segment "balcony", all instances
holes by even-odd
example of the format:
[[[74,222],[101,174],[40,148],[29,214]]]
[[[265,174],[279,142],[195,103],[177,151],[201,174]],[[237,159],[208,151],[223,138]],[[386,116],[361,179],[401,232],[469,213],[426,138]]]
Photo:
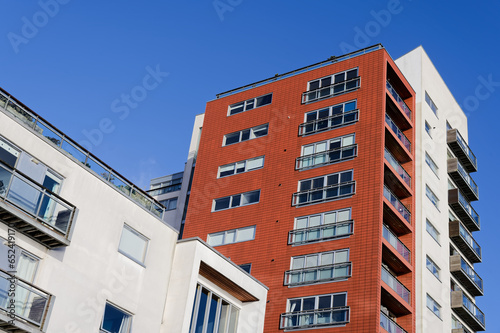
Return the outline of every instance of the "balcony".
[[[307,91],[302,93],[302,104],[314,102],[335,96],[353,91],[360,87],[360,77],[359,76],[340,82],[332,84],[328,86],[322,87],[312,90]]]
[[[395,233],[399,235],[404,234],[411,232],[411,214],[409,210],[403,205],[396,195],[393,194],[385,184],[383,190],[383,195],[386,200],[384,200],[384,220],[389,224],[391,228]]]
[[[381,327],[386,331],[390,333],[407,333],[407,332],[386,315],[382,312],[380,314],[380,327]]]
[[[485,331],[485,317],[483,312],[466,296],[462,290],[457,291],[451,291],[451,308],[460,318],[464,322],[474,331]]]
[[[299,157],[296,160],[296,170],[301,170],[327,165],[333,163],[339,162],[356,157],[357,155],[357,144],[347,146],[333,149]]]
[[[462,224],[459,220],[449,221],[449,233],[450,237],[454,243],[471,263],[478,263],[482,261],[481,254],[481,247],[477,243],[472,236]]]
[[[450,257],[450,271],[452,274],[472,296],[483,296],[483,281],[477,273],[473,269],[460,255],[454,255]]]
[[[337,280],[344,280],[351,277],[352,262],[349,262],[319,266],[307,268],[285,271],[284,285],[293,286],[322,282],[329,282]]]
[[[292,206],[296,206],[327,201],[327,200],[331,200],[344,198],[353,195],[355,192],[355,181],[349,181],[324,187],[316,189],[312,189],[305,191],[294,193],[292,201]]]
[[[447,164],[448,173],[460,190],[464,195],[468,201],[474,201],[479,199],[478,186],[467,172],[460,163],[457,158],[451,158],[453,159],[448,159]]]
[[[343,325],[349,323],[350,317],[350,310],[348,306],[340,307],[308,310],[304,311],[290,312],[281,314],[280,329],[290,330],[297,329],[305,329],[310,328]]]
[[[480,220],[478,215],[476,212],[458,189],[450,189],[448,192],[448,201],[449,205],[465,226],[471,231],[476,231],[480,230]]]
[[[459,160],[461,164],[469,173],[477,171],[477,160],[475,156],[470,149],[465,141],[462,137],[457,129],[451,129],[447,131],[447,141],[448,145],[455,155]]]
[[[410,272],[411,260],[411,252],[385,224],[383,227],[383,238],[391,245],[388,247],[384,244],[382,251],[383,258],[387,265],[395,272],[399,274],[404,274]],[[393,254],[395,250],[398,255]]]
[[[355,109],[350,111],[349,111],[318,119],[303,123],[299,125],[299,136],[316,133],[333,129],[349,125],[354,123],[358,121],[359,117],[359,109]]]
[[[69,237],[75,215],[76,207],[56,194],[45,188],[24,174],[1,163],[0,164],[0,218],[4,223],[13,228],[37,241],[48,248],[54,248],[62,246],[66,246],[70,244]]]
[[[28,282],[14,277],[5,271],[0,269],[0,328],[6,332],[18,332],[22,333],[35,332],[40,332],[45,331],[45,324],[53,296]],[[14,311],[16,318],[13,323],[9,315],[11,300],[8,296],[12,277],[15,279],[15,304]]]
[[[405,198],[411,196],[411,178],[404,168],[400,165],[396,158],[391,154],[387,148],[385,148],[384,155],[386,163],[385,168],[384,177],[384,181],[393,191],[399,197]]]
[[[384,267],[382,265],[381,279],[386,285],[382,284],[382,297],[381,295],[382,302],[391,312],[397,315],[405,315],[411,313],[410,302],[410,291],[394,276]],[[390,291],[391,290],[399,297],[395,297]],[[389,288],[387,290],[386,284]]]
[[[314,242],[325,241],[338,238],[351,236],[353,232],[353,220],[348,220],[329,224],[326,224],[300,229],[291,230],[289,233],[288,244],[293,245],[298,245],[310,243]]]
[[[385,117],[386,128],[385,135],[385,143],[386,147],[390,150],[391,154],[398,160],[404,163],[412,160],[411,151],[411,145],[410,141],[406,136],[394,122],[386,112]]]
[[[397,104],[405,115],[411,120],[411,111],[410,109],[399,95],[388,81],[386,81],[386,87],[391,96],[393,97]]]

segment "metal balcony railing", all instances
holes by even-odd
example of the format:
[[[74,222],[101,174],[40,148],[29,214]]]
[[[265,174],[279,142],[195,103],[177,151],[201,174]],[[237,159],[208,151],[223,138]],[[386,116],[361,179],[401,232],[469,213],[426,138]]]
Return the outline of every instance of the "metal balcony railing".
[[[397,173],[407,185],[411,187],[411,178],[407,172],[405,170],[393,156],[388,150],[389,149],[385,148],[384,156],[391,166],[395,169]]]
[[[327,130],[344,126],[349,125],[358,121],[359,115],[359,109],[355,109],[350,111],[349,111],[322,118],[317,119],[303,123],[299,125],[299,135],[303,135],[315,133]]]
[[[399,95],[388,81],[386,81],[386,85],[387,89],[394,98],[403,111],[407,116],[410,120],[411,118],[411,111],[404,101],[403,100]]]
[[[332,163],[343,161],[357,156],[357,144],[337,148],[312,154],[299,157],[296,160],[296,170],[298,170],[315,167],[316,166],[326,165]]]
[[[322,282],[345,279],[351,277],[352,262],[345,262],[343,263],[339,263],[328,265],[318,266],[314,267],[291,270],[285,272],[284,285],[303,285],[318,282]]]
[[[383,195],[407,222],[411,224],[411,214],[409,211],[391,191],[384,185],[383,191]]]
[[[326,326],[341,325],[345,324],[349,322],[349,312],[350,310],[348,306],[340,307],[308,310],[304,311],[290,312],[281,314],[280,329],[292,329],[309,328]]]
[[[408,151],[411,152],[411,144],[409,140],[406,136],[393,121],[386,113],[385,117],[385,121],[389,127],[397,137],[399,140]]]
[[[383,236],[400,255],[403,256],[408,263],[411,263],[411,253],[409,249],[401,242],[397,236],[392,233],[387,226],[383,225]]]
[[[471,235],[461,223],[459,223],[459,234],[460,236],[469,246],[477,255],[480,259],[482,257],[481,250],[481,248]]]
[[[313,203],[342,198],[355,194],[355,181],[349,181],[320,188],[307,190],[308,191],[297,192],[293,194],[292,206],[294,206]]]
[[[353,220],[348,220],[346,221],[340,221],[335,223],[331,223],[299,229],[291,230],[289,233],[289,238],[288,243],[294,245],[302,244],[343,237],[353,234]]]
[[[473,172],[477,171],[477,159],[460,133],[457,129],[451,129],[447,131],[447,142],[453,152],[461,162],[468,172]]]
[[[302,94],[302,103],[308,103],[317,101],[322,99],[327,98],[349,92],[354,90],[360,87],[360,76],[354,78],[337,83],[335,83],[325,87],[321,87],[316,89],[307,91]]]
[[[409,304],[410,304],[410,291],[394,276],[384,267],[382,267],[381,279],[398,295],[405,301]]]
[[[388,332],[391,333],[408,333],[402,328],[386,315],[382,312],[380,314],[380,326]]]

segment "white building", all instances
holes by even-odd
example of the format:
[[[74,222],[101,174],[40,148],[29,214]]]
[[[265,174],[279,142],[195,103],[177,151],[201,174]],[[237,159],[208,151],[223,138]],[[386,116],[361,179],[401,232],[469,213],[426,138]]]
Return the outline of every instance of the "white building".
[[[0,246],[0,332],[101,332],[116,333],[143,332],[187,332],[198,327],[216,325],[228,332],[262,332],[267,288],[233,264],[199,239],[184,240],[177,244],[178,227],[168,224],[168,210],[141,190],[0,88],[0,235],[2,242]]]
[[[455,333],[481,331],[485,329],[484,315],[475,304],[475,296],[483,296],[483,284],[473,265],[481,261],[481,249],[472,236],[472,232],[479,230],[479,217],[472,207],[470,202],[478,199],[478,188],[469,173],[477,170],[477,161],[468,144],[467,118],[422,47],[418,47],[397,60],[397,64],[416,92],[416,176],[416,219],[416,304],[417,332],[451,332]]]

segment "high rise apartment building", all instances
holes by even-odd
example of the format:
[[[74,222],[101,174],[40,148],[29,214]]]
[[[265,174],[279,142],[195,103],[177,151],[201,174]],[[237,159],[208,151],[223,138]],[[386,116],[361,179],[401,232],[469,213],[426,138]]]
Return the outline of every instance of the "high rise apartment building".
[[[190,197],[185,229],[185,237],[199,236],[237,264],[249,267],[251,274],[269,287],[265,332],[311,329],[340,332],[415,332],[416,312],[415,230],[416,216],[415,189],[415,92],[384,48],[378,45],[223,93],[207,104]]]

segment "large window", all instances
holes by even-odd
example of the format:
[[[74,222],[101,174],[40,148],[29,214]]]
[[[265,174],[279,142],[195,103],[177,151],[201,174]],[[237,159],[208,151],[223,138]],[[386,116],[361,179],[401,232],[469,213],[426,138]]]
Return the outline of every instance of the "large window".
[[[435,207],[439,210],[439,200],[432,190],[430,189],[428,185],[426,185],[426,195],[430,200]]]
[[[441,312],[440,314],[441,307],[432,297],[427,294],[427,306],[437,317],[441,318]]]
[[[440,280],[440,268],[434,263],[435,262],[428,257],[430,256],[426,256],[426,266],[429,271],[439,280]]]
[[[218,178],[246,172],[258,169],[263,167],[264,163],[264,156],[254,158],[225,165],[219,167]]]
[[[342,325],[349,322],[349,309],[346,305],[347,293],[338,293],[336,294],[330,294],[289,299],[287,303],[287,313],[282,314],[281,319],[281,329],[296,329],[316,327],[327,326]]]
[[[220,232],[209,234],[207,240],[208,244],[215,247],[216,246],[224,245],[252,240],[255,238],[255,234],[256,226],[245,227],[236,229],[228,230]]]
[[[435,241],[439,244],[440,244],[439,240],[439,236],[440,234],[437,230],[427,218],[426,221],[426,229],[427,231]]]
[[[145,260],[149,239],[144,236],[129,226],[125,224],[123,228],[118,250],[121,253],[135,261],[143,265]]]
[[[351,276],[351,264],[349,261],[349,250],[346,249],[339,250],[305,255],[293,257],[291,259],[291,270],[285,273],[285,285],[299,285],[308,284],[316,282],[322,282],[345,279]]]
[[[355,183],[353,180],[353,170],[346,171],[299,181],[298,188],[299,192],[295,193],[293,197],[293,205],[298,205],[331,200],[348,196],[354,194],[355,188]]]
[[[109,303],[106,303],[103,319],[101,325],[101,332],[112,333],[127,333],[131,332],[131,327],[132,315],[129,313]]]
[[[221,198],[215,199],[213,203],[213,211],[217,211],[232,208],[258,203],[260,199],[260,190],[255,190],[257,191],[252,191],[244,193]]]
[[[201,285],[197,285],[197,286],[189,333],[236,333],[239,313],[239,309],[227,301]]]
[[[351,219],[351,208],[339,210],[299,217],[295,219],[294,231],[293,229],[289,235],[289,244],[302,244],[348,236],[353,233],[353,222]]]
[[[358,120],[358,111],[356,108],[356,100],[354,100],[320,109],[308,112],[305,115],[305,122],[299,126],[299,135],[303,135],[310,134],[352,124]]]
[[[359,88],[358,68],[354,68],[346,71],[341,72],[308,82],[308,89],[303,95],[302,102],[305,103],[312,102],[347,92]]]
[[[163,200],[159,202],[165,207],[167,211],[169,210],[173,210],[177,208],[177,205],[178,197],[173,197],[175,198],[171,198],[164,200]]]
[[[437,117],[438,115],[438,109],[434,102],[432,100],[427,92],[425,92],[425,100],[428,105]]]
[[[233,104],[229,106],[228,115],[232,115],[246,111],[266,105],[271,104],[272,100],[272,93],[270,94],[264,95],[259,97],[250,99],[245,101],[234,104]]]
[[[260,125],[255,127],[232,133],[224,135],[223,146],[224,146],[253,139],[263,136],[268,135],[268,124],[263,124],[265,125]]]
[[[345,136],[306,145],[302,146],[301,158],[297,158],[296,169],[301,169],[333,163],[342,161],[353,157],[357,154],[355,142],[355,134],[350,134]]]
[[[435,175],[439,177],[438,172],[438,168],[435,162],[434,161],[426,151],[425,155],[425,159],[426,163],[431,169],[433,171]]]

